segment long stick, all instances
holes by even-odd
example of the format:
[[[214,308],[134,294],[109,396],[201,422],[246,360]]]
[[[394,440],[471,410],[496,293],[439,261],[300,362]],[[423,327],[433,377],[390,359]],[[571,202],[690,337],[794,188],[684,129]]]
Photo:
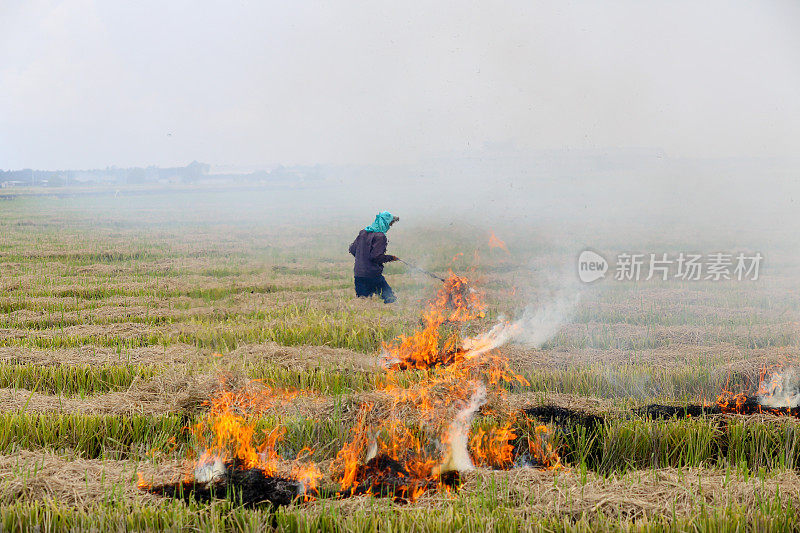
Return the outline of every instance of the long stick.
[[[443,282],[447,280],[433,273],[423,269],[413,264],[407,262],[399,258],[397,260],[411,268],[414,269],[431,277],[439,280]]]

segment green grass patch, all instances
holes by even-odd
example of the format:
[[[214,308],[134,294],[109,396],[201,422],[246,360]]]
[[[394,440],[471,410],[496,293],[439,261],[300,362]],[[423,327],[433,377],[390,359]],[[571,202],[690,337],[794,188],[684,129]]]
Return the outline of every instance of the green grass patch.
[[[14,388],[54,394],[76,395],[91,394],[127,389],[137,379],[147,380],[152,378],[162,370],[154,365],[136,365],[120,364],[98,365],[41,365],[29,364],[0,364],[0,388]]]
[[[533,515],[502,496],[492,496],[488,485],[486,494],[469,496],[459,494],[448,501],[446,507],[403,507],[384,500],[370,500],[361,508],[346,510],[335,503],[296,504],[274,512],[267,508],[247,509],[222,501],[204,505],[166,500],[161,505],[144,507],[136,504],[113,500],[83,508],[77,508],[55,502],[28,501],[22,500],[0,506],[0,528],[8,532],[105,531],[136,531],[261,532],[267,528],[277,532],[327,531],[345,533],[374,533],[379,531],[448,533],[453,531],[476,532],[482,531],[556,533],[586,533],[604,531],[624,531],[648,533],[686,531],[735,533],[765,531],[796,531],[798,511],[792,499],[779,495],[760,498],[753,505],[701,506],[696,513],[688,517],[667,513],[660,516],[641,516],[634,520],[624,514],[602,513],[592,514],[567,512]]]
[[[555,429],[555,442],[563,461],[575,467],[610,474],[645,468],[724,467],[734,468],[744,472],[800,467],[800,424],[793,419],[763,422],[733,417],[691,418],[677,420],[651,420],[638,418],[606,420],[603,424],[593,427],[576,425]],[[522,433],[530,432],[529,428],[523,428]]]
[[[179,415],[148,416],[144,415],[89,415],[12,412],[0,413],[0,452],[8,454],[20,449],[69,449],[86,458],[105,458],[131,454],[141,456],[149,450],[166,447],[171,442],[186,442],[188,437],[182,429],[187,421]]]

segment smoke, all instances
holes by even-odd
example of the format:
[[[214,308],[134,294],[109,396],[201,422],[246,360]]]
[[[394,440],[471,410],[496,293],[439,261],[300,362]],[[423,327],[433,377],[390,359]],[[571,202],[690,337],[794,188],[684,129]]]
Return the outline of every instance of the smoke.
[[[794,408],[800,406],[800,387],[798,381],[798,377],[794,368],[791,368],[780,372],[776,372],[770,375],[769,379],[762,379],[759,386],[758,399],[759,403],[764,406],[774,408]]]
[[[458,412],[442,437],[442,442],[447,448],[447,453],[437,473],[440,474],[451,471],[466,471],[473,470],[474,466],[468,452],[469,431],[472,421],[478,410],[487,401],[485,385],[477,384],[475,392],[471,396],[467,406]]]
[[[378,446],[377,442],[374,437],[370,439],[370,443],[365,457],[365,463],[377,456],[378,450]]]
[[[487,332],[467,339],[463,343],[463,347],[467,352],[466,357],[474,357],[512,341],[530,348],[540,348],[557,334],[561,327],[571,319],[579,301],[580,295],[576,288],[564,287],[543,304],[538,306],[531,305],[525,308],[521,316],[517,319],[510,322],[502,319]]]
[[[579,293],[567,295],[563,293],[539,308],[527,307],[523,313],[522,317],[515,322],[515,328],[511,337],[513,341],[534,348],[539,348],[548,341],[556,334],[563,324],[570,320],[579,300]]]
[[[194,481],[200,483],[210,482],[225,475],[226,471],[225,464],[218,455],[208,456],[204,461],[199,461],[194,471]]]

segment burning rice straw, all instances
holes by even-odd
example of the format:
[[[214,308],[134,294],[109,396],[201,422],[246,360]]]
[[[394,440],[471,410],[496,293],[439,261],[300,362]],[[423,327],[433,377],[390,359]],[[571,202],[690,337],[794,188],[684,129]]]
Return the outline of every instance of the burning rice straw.
[[[470,290],[467,279],[451,273],[436,295],[429,303],[423,315],[424,327],[408,336],[402,336],[390,343],[384,343],[383,361],[386,368],[406,369],[410,368],[421,369],[453,364],[462,358],[458,336],[454,333],[442,339],[441,327],[447,323],[461,323],[485,317],[485,306],[482,293]]]
[[[758,389],[754,395],[749,395],[742,392],[736,394],[725,389],[717,398],[715,404],[723,413],[735,413],[750,414],[756,412],[766,412],[778,415],[800,415],[800,385],[794,368],[783,369],[778,366],[771,371],[767,368],[762,368],[760,375]]]
[[[473,420],[490,395],[503,396],[499,383],[516,381],[527,385],[526,380],[512,371],[507,360],[490,350],[504,336],[497,333],[497,327],[484,336],[462,342],[455,333],[442,338],[440,328],[447,323],[460,323],[483,317],[485,306],[480,293],[469,290],[466,278],[451,274],[425,310],[423,329],[383,346],[389,371],[379,393],[389,402],[378,411],[377,403],[364,403],[347,443],[339,450],[329,469],[330,476],[339,486],[339,497],[359,494],[390,495],[396,499],[413,500],[430,490],[457,486],[460,472],[472,470],[475,463],[494,468],[513,468],[517,433],[511,428],[516,418],[510,415],[501,427],[470,436]],[[302,391],[279,391],[251,384],[235,391],[222,387],[207,403],[208,410],[204,418],[191,429],[201,450],[185,481],[202,494],[212,486],[240,483],[247,496],[257,502],[259,486],[277,495],[265,498],[275,504],[286,501],[287,487],[297,487],[297,496],[313,498],[322,473],[314,463],[304,458],[310,454],[301,452],[290,468],[291,478],[280,478],[279,469],[286,462],[277,451],[286,429],[277,427],[256,441],[255,423],[249,417],[297,397]],[[528,450],[521,453],[547,468],[557,468],[561,463],[550,445],[547,429],[542,425],[528,441]],[[404,387],[397,382],[395,369],[426,369],[421,380]],[[174,494],[175,488],[155,488],[143,483],[143,488],[162,494]]]

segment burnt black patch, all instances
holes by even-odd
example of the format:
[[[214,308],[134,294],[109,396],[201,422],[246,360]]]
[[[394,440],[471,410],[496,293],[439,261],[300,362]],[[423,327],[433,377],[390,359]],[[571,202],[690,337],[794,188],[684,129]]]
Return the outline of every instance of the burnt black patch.
[[[546,422],[550,422],[558,426],[583,426],[591,429],[601,425],[604,421],[604,417],[580,411],[553,405],[545,405],[525,408],[523,411],[527,417],[534,418]]]
[[[254,507],[266,505],[275,507],[290,504],[304,493],[302,482],[292,479],[267,475],[260,469],[243,467],[230,461],[226,466],[225,474],[210,481],[202,483],[193,481],[164,484],[145,488],[149,493],[190,501],[209,502],[215,499],[228,499],[246,507]]]
[[[634,413],[642,415],[648,418],[659,419],[663,419],[674,418],[679,419],[689,417],[699,417],[707,415],[719,414],[723,411],[717,406],[691,405],[673,405],[651,404],[635,410]]]
[[[651,404],[634,411],[634,413],[657,419],[696,417],[709,415],[730,414],[752,415],[761,414],[769,414],[779,416],[788,416],[800,418],[800,407],[772,408],[760,404],[757,396],[741,396],[731,398],[726,405],[700,405],[694,404],[679,406],[656,404]]]
[[[388,497],[399,503],[404,503],[415,498],[415,495],[431,490],[435,490],[443,486],[457,489],[460,484],[460,475],[456,472],[447,472],[440,477],[420,478],[409,472],[403,464],[385,454],[381,454],[358,466],[355,475],[355,479],[359,480],[357,485],[338,493],[339,498],[367,494],[380,497]]]
[[[631,410],[631,415],[638,415],[653,419],[677,419],[725,414],[735,414],[748,415],[767,414],[800,418],[800,407],[773,408],[761,405],[757,396],[739,396],[737,402],[734,396],[726,406],[707,404],[669,405],[661,404],[651,404]],[[526,416],[545,422],[549,422],[559,427],[570,427],[581,426],[592,429],[602,424],[605,420],[603,416],[596,415],[555,405],[546,405],[524,408],[523,412]]]

